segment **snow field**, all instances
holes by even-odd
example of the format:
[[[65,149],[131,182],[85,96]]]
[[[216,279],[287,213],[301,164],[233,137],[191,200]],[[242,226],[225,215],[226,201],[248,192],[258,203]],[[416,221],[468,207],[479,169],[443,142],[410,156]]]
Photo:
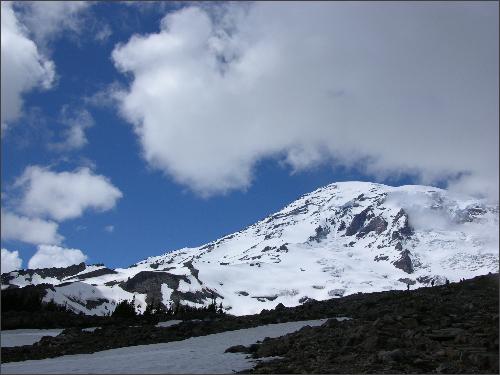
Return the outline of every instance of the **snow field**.
[[[56,358],[8,363],[1,365],[1,373],[6,374],[33,374],[42,373],[47,374],[70,373],[146,373],[150,374],[161,373],[186,373],[197,374],[232,373],[251,368],[256,364],[243,353],[223,353],[227,348],[236,345],[250,345],[267,337],[278,337],[298,330],[306,325],[315,326],[323,324],[327,319],[303,321],[268,325],[191,338],[186,340],[159,344],[137,346],[108,350],[90,354],[70,355]]]

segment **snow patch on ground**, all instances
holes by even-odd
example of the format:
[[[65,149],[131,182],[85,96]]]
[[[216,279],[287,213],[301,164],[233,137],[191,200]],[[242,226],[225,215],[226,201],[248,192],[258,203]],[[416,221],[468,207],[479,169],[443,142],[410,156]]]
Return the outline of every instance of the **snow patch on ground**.
[[[306,325],[315,326],[323,324],[327,319],[303,321],[268,325],[191,338],[186,340],[159,344],[137,346],[108,350],[90,354],[70,355],[56,358],[9,363],[1,365],[1,373],[8,373],[133,373],[188,373],[195,374],[232,373],[251,368],[256,364],[243,353],[223,353],[228,347],[236,345],[250,345],[267,337],[278,337],[298,330]]]
[[[168,321],[160,322],[156,324],[156,327],[164,327],[164,328],[173,326],[178,324],[182,322],[182,320],[170,320]]]
[[[27,345],[31,345],[41,340],[42,336],[57,336],[64,330],[60,329],[18,329],[16,330],[2,330],[0,335],[1,339],[1,347],[11,347]]]

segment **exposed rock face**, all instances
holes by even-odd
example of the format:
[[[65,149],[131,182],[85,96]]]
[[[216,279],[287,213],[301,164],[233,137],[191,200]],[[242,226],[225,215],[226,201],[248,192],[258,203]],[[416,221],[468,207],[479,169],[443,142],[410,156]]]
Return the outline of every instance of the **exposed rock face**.
[[[81,274],[77,276],[79,278],[78,279],[82,280],[90,278],[97,277],[105,275],[113,274],[117,274],[117,272],[111,269],[107,268],[102,268],[97,270],[86,273]]]
[[[148,304],[154,301],[162,301],[161,285],[164,283],[168,285],[169,288],[176,290],[178,289],[180,280],[183,280],[188,283],[190,282],[187,277],[180,275],[175,275],[165,272],[143,271],[137,274],[132,278],[121,284],[121,287],[128,292],[135,292],[145,294],[147,295],[146,300]]]
[[[404,240],[414,234],[414,229],[410,226],[409,222],[408,215],[404,209],[400,209],[400,210],[396,216],[393,221],[393,224],[397,222],[401,219],[402,220],[402,224],[400,228],[392,233],[392,239],[400,241]]]
[[[193,275],[200,284],[204,284],[203,283],[198,277],[199,273],[199,270],[194,267],[192,263],[192,261],[191,261],[184,263],[184,266],[188,268],[191,274],[192,275]]]
[[[260,301],[266,301],[264,300],[273,301],[279,296],[276,295],[272,295],[274,296],[253,296],[251,297]]]
[[[202,288],[201,290],[189,291],[183,291],[179,290],[179,285],[181,280],[191,285],[191,280],[187,277],[183,275],[177,275],[166,272],[148,271],[141,271],[132,278],[121,284],[121,286],[125,291],[146,294],[146,303],[150,304],[154,301],[159,302],[163,300],[161,285],[165,284],[173,290],[170,297],[172,302],[177,303],[183,301],[187,301],[200,304],[204,304],[214,298],[224,298],[216,292],[208,288]]]
[[[347,228],[345,234],[347,236],[351,236],[357,233],[363,226],[365,222],[370,216],[370,208],[366,208],[358,214],[354,216],[353,220]]]
[[[308,241],[314,241],[319,243],[322,239],[325,239],[330,232],[330,228],[326,226],[325,227],[321,226],[318,226],[315,230],[316,234],[313,236],[309,237]]]
[[[374,218],[367,224],[367,225],[360,229],[357,235],[358,238],[362,237],[369,233],[373,231],[377,233],[378,234],[380,234],[387,229],[388,224],[382,217],[378,216]]]
[[[36,274],[43,278],[55,278],[61,280],[67,277],[75,275],[85,270],[87,266],[83,262],[77,265],[73,265],[66,267],[54,267],[50,268],[34,269],[20,270],[4,274],[1,275],[3,285],[10,285],[9,281],[13,280],[16,276],[25,276],[29,279],[33,277]]]
[[[411,254],[409,250],[404,250],[401,252],[401,256],[397,261],[393,262],[394,266],[400,269],[409,274],[413,273],[414,270],[413,267],[412,261],[410,257]]]
[[[106,299],[102,298],[98,298],[97,300],[90,300],[86,301],[86,303],[85,307],[88,309],[93,309],[103,304],[103,303],[110,302]]]
[[[187,301],[199,304],[204,304],[208,301],[218,298],[223,299],[225,298],[212,290],[207,288],[202,288],[201,290],[193,292],[189,291],[187,292],[183,292],[176,290],[172,292],[171,299],[173,302],[177,303],[181,301]]]

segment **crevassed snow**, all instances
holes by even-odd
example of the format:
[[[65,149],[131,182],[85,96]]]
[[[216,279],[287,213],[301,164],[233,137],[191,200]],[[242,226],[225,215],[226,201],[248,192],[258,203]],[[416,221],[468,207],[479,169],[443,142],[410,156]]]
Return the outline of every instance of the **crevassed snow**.
[[[0,334],[1,342],[1,347],[11,347],[27,345],[31,345],[41,340],[42,336],[57,336],[64,330],[60,329],[18,329],[16,330],[2,330]]]
[[[278,337],[295,331],[307,325],[316,326],[323,324],[327,319],[274,324],[191,338],[186,340],[160,344],[144,345],[108,350],[91,354],[71,355],[55,358],[1,364],[1,373],[45,373],[49,374],[60,373],[204,373],[230,373],[244,370],[253,367],[255,362],[242,353],[223,353],[228,347],[236,345],[250,345],[267,337]]]

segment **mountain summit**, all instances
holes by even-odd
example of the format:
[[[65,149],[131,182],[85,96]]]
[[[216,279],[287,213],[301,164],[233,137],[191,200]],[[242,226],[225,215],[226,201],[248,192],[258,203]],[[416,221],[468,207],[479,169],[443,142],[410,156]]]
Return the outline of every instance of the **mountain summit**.
[[[478,199],[456,197],[445,190],[432,187],[412,185],[396,187],[364,182],[344,182],[331,184],[301,197],[278,212],[242,230],[196,248],[185,248],[146,259],[128,268],[110,269],[102,265],[87,266],[83,264],[62,268],[16,271],[2,275],[2,289],[45,283],[49,284],[44,300],[53,300],[78,312],[102,315],[112,311],[119,300],[133,299],[141,311],[154,300],[169,304],[178,302],[195,306],[207,305],[215,297],[229,313],[237,315],[257,313],[263,309],[270,309],[281,303],[287,306],[294,306],[312,299],[321,300],[355,293],[402,289],[434,285],[498,271],[499,233],[498,229],[499,207]]]

